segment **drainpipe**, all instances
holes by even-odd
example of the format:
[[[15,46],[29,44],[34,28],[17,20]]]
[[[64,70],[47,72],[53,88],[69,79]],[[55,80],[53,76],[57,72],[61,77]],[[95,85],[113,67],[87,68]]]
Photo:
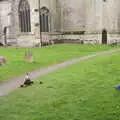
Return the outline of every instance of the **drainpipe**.
[[[41,1],[39,0],[38,1],[39,13],[38,11],[39,15],[39,28],[40,32],[39,30],[40,42],[42,48],[42,35],[41,29],[41,25],[40,21],[41,23],[40,18],[41,13],[40,8]]]

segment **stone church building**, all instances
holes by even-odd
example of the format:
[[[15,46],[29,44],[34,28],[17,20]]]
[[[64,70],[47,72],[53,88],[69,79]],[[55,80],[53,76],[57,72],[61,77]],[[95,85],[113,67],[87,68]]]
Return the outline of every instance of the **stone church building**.
[[[113,43],[120,42],[120,0],[0,0],[0,44],[5,44],[23,46],[34,46],[38,45],[58,42],[67,43],[84,43],[105,44],[109,44]]]

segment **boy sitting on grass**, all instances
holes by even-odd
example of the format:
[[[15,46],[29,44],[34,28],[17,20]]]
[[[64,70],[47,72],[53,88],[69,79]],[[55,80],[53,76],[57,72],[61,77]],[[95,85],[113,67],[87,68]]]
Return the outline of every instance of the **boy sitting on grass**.
[[[26,73],[25,80],[23,85],[21,85],[21,87],[28,86],[32,85],[33,83],[33,82],[30,78],[30,77],[29,73]]]

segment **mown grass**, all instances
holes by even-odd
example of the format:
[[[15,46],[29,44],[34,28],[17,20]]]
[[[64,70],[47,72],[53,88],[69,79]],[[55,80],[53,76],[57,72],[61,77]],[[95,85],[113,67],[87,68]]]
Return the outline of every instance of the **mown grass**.
[[[28,71],[30,71],[36,69],[40,67],[47,66],[53,64],[54,64],[67,60],[71,58],[78,57],[82,56],[87,55],[94,52],[106,50],[114,48],[114,47],[107,45],[83,45],[69,44],[65,44],[63,45],[58,45],[50,46],[42,48],[7,48],[0,48],[0,56],[5,56],[8,62],[8,65],[2,66],[0,66],[0,81],[7,80],[8,78],[12,78],[12,77],[20,75]],[[26,50],[29,50],[33,52],[33,54],[35,62],[31,64],[26,62],[24,59],[24,54]]]
[[[84,61],[78,63],[68,67],[64,69],[57,70],[56,72],[50,73],[48,75],[38,78],[33,86],[21,89],[21,88],[9,95],[4,97],[0,97],[0,120],[57,120],[120,120],[120,91],[118,91],[113,87],[120,82],[120,52],[118,52],[110,55],[105,55],[97,57]],[[39,84],[40,81],[44,81],[42,85]]]

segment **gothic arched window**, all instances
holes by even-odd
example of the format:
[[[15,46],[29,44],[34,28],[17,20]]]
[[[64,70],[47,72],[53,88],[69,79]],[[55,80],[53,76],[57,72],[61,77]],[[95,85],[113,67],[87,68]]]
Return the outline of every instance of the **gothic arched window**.
[[[49,17],[49,11],[46,7],[42,7],[44,8],[41,8],[40,15],[40,28],[41,32],[49,32],[49,21],[48,23],[49,19],[48,21]]]
[[[31,26],[30,13],[30,6],[27,0],[21,0],[19,4],[18,13],[19,11],[19,24],[21,32],[31,32]]]

